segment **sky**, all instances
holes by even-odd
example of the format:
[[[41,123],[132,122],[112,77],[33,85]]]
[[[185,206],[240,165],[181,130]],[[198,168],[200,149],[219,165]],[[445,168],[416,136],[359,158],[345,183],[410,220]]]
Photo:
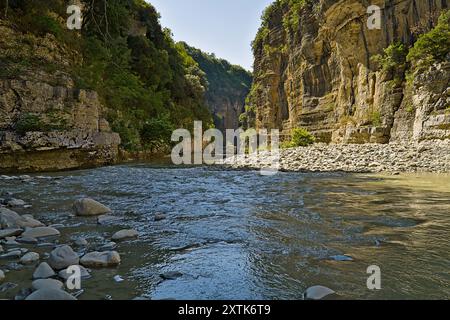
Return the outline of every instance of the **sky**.
[[[171,29],[176,41],[184,41],[190,45],[209,53],[213,53],[218,57],[228,60],[230,63],[240,65],[251,71],[253,64],[253,56],[251,48],[251,44],[261,23],[260,18],[265,7],[274,1],[272,0],[148,0],[157,10],[161,15],[161,26]]]

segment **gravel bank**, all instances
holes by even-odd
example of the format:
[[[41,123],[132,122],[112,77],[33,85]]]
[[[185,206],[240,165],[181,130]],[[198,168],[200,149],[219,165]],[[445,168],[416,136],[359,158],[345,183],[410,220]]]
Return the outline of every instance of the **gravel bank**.
[[[406,145],[402,144],[358,144],[338,145],[316,144],[312,146],[281,150],[279,171],[294,171],[331,172],[335,171],[350,172],[371,172],[375,173],[384,172],[423,172],[446,173],[450,172],[450,140],[439,141],[428,141],[417,144]],[[226,168],[237,169],[259,169],[268,165],[271,158],[268,152],[263,152],[258,156],[242,157],[242,156],[226,159],[223,164]]]

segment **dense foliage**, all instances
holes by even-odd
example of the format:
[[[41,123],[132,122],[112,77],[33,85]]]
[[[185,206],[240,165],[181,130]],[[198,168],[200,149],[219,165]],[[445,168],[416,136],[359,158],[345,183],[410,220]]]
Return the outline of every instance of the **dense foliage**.
[[[209,54],[195,48],[189,46],[185,43],[182,44],[190,56],[198,63],[200,68],[205,74],[208,82],[206,94],[206,100],[211,112],[215,110],[224,101],[229,101],[234,105],[242,105],[242,109],[243,109],[246,97],[250,90],[252,82],[252,76],[250,72],[239,66],[230,64],[228,61],[218,58],[213,54]],[[221,119],[215,119],[216,125],[217,127]]]
[[[32,32],[40,36],[51,33],[62,43],[82,56],[81,62],[73,65],[70,71],[75,79],[79,88],[96,90],[109,111],[107,116],[114,130],[120,134],[125,148],[131,150],[138,150],[159,145],[167,141],[170,137],[168,128],[182,127],[191,129],[194,120],[202,120],[207,126],[212,124],[212,118],[206,106],[204,98],[207,83],[204,73],[186,51],[184,46],[173,41],[170,31],[162,29],[159,23],[159,15],[153,7],[142,0],[105,0],[93,1],[83,0],[83,26],[81,32],[67,30],[65,25],[67,17],[66,9],[69,1],[60,0],[30,1],[10,0],[7,13],[4,0],[0,7],[9,20],[13,22],[25,32]],[[163,138],[155,128],[162,128]]]

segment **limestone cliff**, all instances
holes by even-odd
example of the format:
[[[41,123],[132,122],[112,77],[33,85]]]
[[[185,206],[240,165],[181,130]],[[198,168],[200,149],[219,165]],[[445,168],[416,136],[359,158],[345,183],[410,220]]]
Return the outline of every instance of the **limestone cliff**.
[[[18,31],[8,22],[0,20],[0,63],[1,67],[0,80],[0,172],[60,170],[115,163],[117,158],[120,141],[118,134],[111,132],[108,122],[103,118],[104,109],[95,91],[77,89],[72,79],[65,69],[80,57],[73,53],[57,42],[54,36],[48,34],[44,37],[39,37]]]
[[[411,47],[421,32],[435,25],[439,14],[448,7],[448,0],[341,0],[299,1],[278,0],[265,12],[265,20],[253,44],[255,57],[254,70],[254,83],[249,100],[248,109],[254,113],[254,120],[256,127],[279,128],[287,135],[292,127],[304,127],[314,134],[320,142],[353,143],[403,141],[450,138],[450,61],[441,61],[407,82],[405,70],[384,71],[371,59],[390,45],[399,42]],[[378,5],[382,10],[381,29],[369,30],[367,9],[369,5]]]

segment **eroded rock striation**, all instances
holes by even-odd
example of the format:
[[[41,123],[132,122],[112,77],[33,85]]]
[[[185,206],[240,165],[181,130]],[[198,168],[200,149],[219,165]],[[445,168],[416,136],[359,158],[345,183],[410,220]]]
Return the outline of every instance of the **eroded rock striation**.
[[[369,143],[408,142],[450,138],[450,58],[435,64],[408,81],[404,71],[385,72],[373,61],[374,57],[392,44],[400,42],[411,47],[419,35],[435,25],[438,17],[450,4],[447,0],[418,1],[414,0],[399,0],[395,1],[375,0],[370,2],[359,0],[282,1],[278,0],[265,12],[265,20],[253,44],[255,57],[254,70],[254,83],[249,99],[251,105],[249,115],[257,128],[280,128],[286,136],[293,127],[304,127],[314,134],[319,142],[334,143]],[[369,4],[381,7],[381,29],[370,30],[367,25]]]

